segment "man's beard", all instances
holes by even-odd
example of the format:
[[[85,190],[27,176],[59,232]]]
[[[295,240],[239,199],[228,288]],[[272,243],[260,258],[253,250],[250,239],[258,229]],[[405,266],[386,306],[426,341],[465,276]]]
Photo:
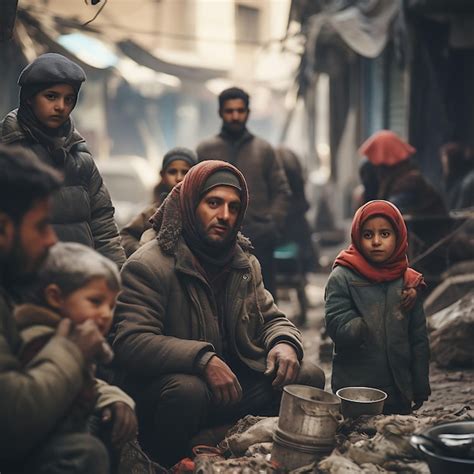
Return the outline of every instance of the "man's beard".
[[[3,259],[2,265],[5,285],[10,288],[24,287],[30,285],[37,278],[37,272],[47,257],[48,253],[47,250],[44,254],[38,261],[33,263],[27,258],[18,238],[16,238],[12,249]]]
[[[227,248],[229,244],[232,239],[232,234],[231,229],[228,225],[228,233],[223,240],[215,240],[209,237],[206,231],[198,219],[197,225],[198,231],[200,237],[204,243],[216,249],[217,252],[219,249],[223,249]]]
[[[246,123],[236,122],[223,122],[223,126],[224,130],[232,136],[236,137],[240,137],[244,132],[246,128]]]

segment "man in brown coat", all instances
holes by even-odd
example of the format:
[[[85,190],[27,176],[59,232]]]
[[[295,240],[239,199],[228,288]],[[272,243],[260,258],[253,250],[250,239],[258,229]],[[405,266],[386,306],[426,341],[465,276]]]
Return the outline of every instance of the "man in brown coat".
[[[250,113],[249,104],[249,95],[241,89],[235,87],[224,90],[219,96],[219,114],[222,120],[222,127],[219,134],[200,143],[197,148],[199,161],[208,160],[224,160],[236,166],[243,173],[248,185],[250,198],[249,206],[243,226],[243,231],[250,239],[254,248],[253,252],[261,264],[265,286],[274,296],[276,291],[275,280],[275,265],[273,254],[276,243],[283,228],[289,205],[291,193],[283,167],[276,156],[273,148],[269,143],[249,132],[246,125]]]
[[[302,364],[303,352],[300,332],[276,306],[270,293],[265,290],[258,261],[250,252],[250,242],[239,233],[247,206],[248,196],[245,178],[234,166],[222,161],[205,161],[192,168],[181,183],[175,187],[153,218],[157,238],[138,249],[129,259],[122,270],[123,286],[115,315],[115,334],[113,341],[117,364],[125,372],[125,386],[136,400],[142,440],[147,448],[162,463],[171,465],[187,454],[190,440],[200,429],[234,421],[246,415],[278,415],[282,386],[295,382],[324,388],[324,372],[310,363]]]
[[[18,360],[22,342],[12,312],[12,302],[11,295],[17,292],[20,285],[29,282],[46,256],[49,248],[58,240],[51,226],[51,194],[59,189],[61,181],[55,171],[43,164],[35,157],[18,148],[0,146],[0,429],[0,470],[3,474],[22,473],[50,474],[55,473],[72,473],[109,474],[108,453],[100,440],[87,433],[59,433],[54,430],[68,408],[78,395],[82,386],[86,366],[94,361],[101,352],[104,340],[96,324],[91,320],[71,328],[70,320],[63,320],[59,325],[55,334],[26,367]]]

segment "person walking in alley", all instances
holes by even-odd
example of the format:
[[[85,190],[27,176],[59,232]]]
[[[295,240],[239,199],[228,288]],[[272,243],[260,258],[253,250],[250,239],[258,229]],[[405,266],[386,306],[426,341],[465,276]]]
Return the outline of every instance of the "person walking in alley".
[[[429,373],[429,345],[425,317],[422,302],[417,290],[424,286],[423,275],[408,267],[407,254],[407,230],[401,214],[395,205],[383,200],[375,200],[365,204],[356,211],[351,228],[351,245],[337,256],[325,290],[325,317],[327,332],[336,345],[333,358],[332,385],[333,391],[349,386],[366,386],[380,389],[389,394],[384,406],[384,414],[408,414],[421,407],[430,394]]]
[[[140,240],[145,231],[151,230],[151,224],[149,220],[161,204],[163,200],[173,187],[184,179],[184,177],[191,167],[197,163],[197,156],[194,151],[184,147],[175,147],[168,151],[164,156],[160,173],[161,179],[159,183],[155,186],[153,194],[153,203],[145,209],[120,230],[121,242],[127,257],[137,250],[142,243]]]
[[[63,187],[53,198],[53,210],[52,217],[55,230],[60,240],[78,242],[93,248],[116,263],[120,267],[126,258],[120,243],[117,226],[114,221],[114,211],[109,194],[83,138],[76,129],[70,115],[76,104],[80,87],[87,77],[80,66],[60,54],[48,53],[40,56],[23,69],[17,82],[20,86],[20,106],[8,114],[0,124],[0,142],[9,145],[17,145],[30,150],[42,161],[60,171],[64,177]]]
[[[199,161],[215,159],[227,161],[237,167],[243,174],[248,184],[250,198],[249,207],[243,227],[243,231],[250,239],[254,248],[254,253],[261,265],[265,286],[275,297],[275,264],[273,254],[277,242],[284,225],[289,205],[290,191],[283,167],[278,160],[271,145],[262,139],[249,132],[246,126],[250,114],[249,103],[249,95],[241,89],[234,87],[222,91],[218,98],[219,106],[219,115],[222,120],[222,128],[218,135],[202,142],[198,145],[197,150]]]
[[[109,464],[107,451],[99,439],[87,433],[58,433],[53,430],[63,417],[67,409],[78,395],[83,384],[85,367],[103,354],[104,339],[96,324],[91,320],[74,326],[69,320],[61,320],[49,341],[38,353],[30,364],[24,365],[19,357],[21,340],[12,312],[12,294],[16,293],[18,286],[34,279],[40,265],[47,256],[49,248],[58,241],[50,223],[52,193],[58,190],[62,181],[55,171],[40,162],[36,157],[19,148],[0,146],[0,401],[0,471],[4,474],[32,473],[41,474],[86,472],[92,474],[108,474]]]
[[[160,463],[171,465],[187,454],[191,438],[201,429],[233,422],[247,414],[278,415],[282,387],[290,383],[300,383],[323,388],[325,379],[322,370],[308,362],[303,362],[303,349],[300,332],[276,306],[270,293],[265,290],[258,261],[250,252],[250,242],[239,233],[247,208],[248,194],[246,181],[238,169],[227,162],[213,160],[202,162],[191,168],[182,182],[175,186],[153,218],[153,225],[158,237],[139,248],[127,261],[122,270],[123,292],[119,297],[114,322],[114,335],[112,342],[118,368],[123,372],[125,389],[136,399],[142,443]]]

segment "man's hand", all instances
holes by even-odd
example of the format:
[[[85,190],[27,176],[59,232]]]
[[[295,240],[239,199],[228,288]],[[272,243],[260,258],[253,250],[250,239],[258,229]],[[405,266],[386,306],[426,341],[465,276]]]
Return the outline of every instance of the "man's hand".
[[[267,367],[264,374],[270,376],[276,372],[276,375],[271,385],[276,389],[280,389],[284,386],[293,383],[296,379],[298,375],[300,366],[295,349],[289,344],[282,342],[276,344],[270,351],[267,356]]]
[[[133,440],[137,436],[138,430],[138,422],[134,411],[128,405],[123,402],[116,402],[103,408],[101,415],[101,422],[110,426],[110,442],[115,449],[119,450],[124,446],[126,442]]]
[[[242,389],[237,378],[227,364],[217,356],[213,356],[209,361],[205,367],[204,372],[205,379],[213,394],[215,402],[222,405],[226,405],[238,402],[242,396]]]
[[[56,333],[56,335],[65,337],[77,345],[87,363],[91,362],[101,356],[104,350],[103,345],[105,341],[95,322],[88,320],[78,325],[73,325],[70,319],[63,319],[58,326]]]

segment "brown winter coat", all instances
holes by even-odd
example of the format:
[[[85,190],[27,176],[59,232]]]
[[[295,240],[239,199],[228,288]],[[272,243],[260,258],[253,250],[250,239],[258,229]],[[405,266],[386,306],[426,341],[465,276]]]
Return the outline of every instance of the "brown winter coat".
[[[180,236],[174,246],[156,239],[139,248],[128,260],[122,269],[123,291],[120,296],[115,314],[115,334],[112,342],[117,361],[127,372],[137,376],[158,376],[171,373],[199,374],[211,356],[222,352],[215,302],[212,291],[196,265],[196,259]],[[228,350],[249,367],[261,372],[265,370],[266,354],[275,343],[282,340],[290,342],[296,348],[300,361],[303,355],[300,331],[275,306],[271,294],[264,289],[259,262],[238,244],[236,255],[232,261],[226,287],[225,324]],[[166,252],[162,248],[175,249]],[[244,249],[246,244],[240,239]]]
[[[276,235],[283,228],[288,209],[290,197],[290,191],[284,169],[276,156],[273,148],[268,142],[246,131],[243,137],[233,144],[224,132],[200,143],[197,148],[199,161],[214,159],[226,161],[237,167],[243,174],[247,183],[250,198],[243,229],[244,234],[250,237],[253,243],[257,245],[262,242],[268,244],[275,241]]]

